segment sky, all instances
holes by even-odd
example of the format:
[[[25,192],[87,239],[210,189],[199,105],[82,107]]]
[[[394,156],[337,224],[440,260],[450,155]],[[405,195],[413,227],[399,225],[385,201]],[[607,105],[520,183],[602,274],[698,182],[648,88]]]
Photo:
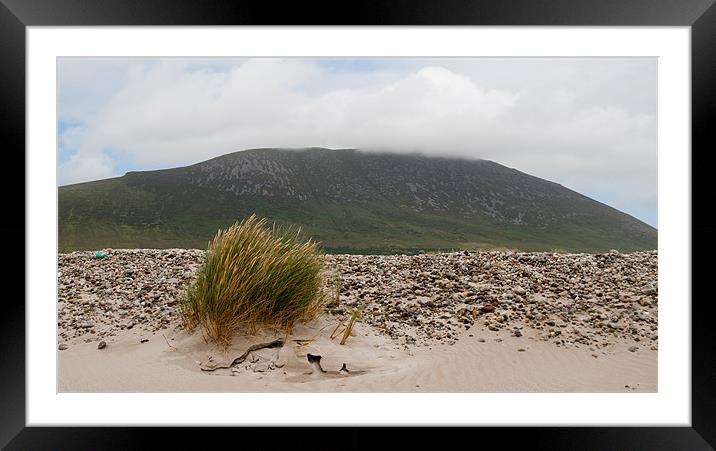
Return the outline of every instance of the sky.
[[[120,176],[127,172],[184,166],[238,150],[263,147],[306,147],[355,148],[368,151],[419,152],[427,155],[487,159],[560,184],[620,210],[657,227],[657,60],[653,58],[473,58],[426,59],[382,58],[283,59],[269,58],[239,59],[196,59],[58,58],[58,185],[63,185]]]

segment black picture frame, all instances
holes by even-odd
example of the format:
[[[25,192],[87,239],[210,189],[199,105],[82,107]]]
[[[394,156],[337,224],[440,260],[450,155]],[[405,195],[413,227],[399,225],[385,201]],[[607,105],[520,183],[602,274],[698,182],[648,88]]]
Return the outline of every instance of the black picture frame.
[[[708,170],[708,165],[694,163],[697,155],[700,162],[707,153],[711,128],[710,113],[716,103],[716,10],[713,0],[506,0],[499,1],[447,0],[436,2],[405,0],[346,3],[318,1],[294,2],[146,0],[0,0],[0,123],[5,129],[3,140],[7,167],[24,169],[10,171],[23,180],[7,176],[1,177],[3,200],[8,211],[0,227],[6,237],[24,236],[26,240],[7,239],[6,251],[11,256],[14,272],[20,265],[18,255],[25,255],[25,244],[33,237],[27,235],[25,227],[25,199],[13,195],[20,183],[25,187],[25,33],[28,26],[205,25],[380,25],[649,26],[691,26],[692,102],[692,206],[699,205],[697,200],[708,195],[709,188],[694,183],[698,172]],[[147,435],[169,446],[175,443],[186,445],[199,437],[204,447],[217,443],[237,443],[237,434],[231,427],[207,434],[188,429],[130,428],[25,427],[25,302],[25,290],[21,296],[6,297],[3,301],[0,332],[0,445],[12,449],[121,449],[148,446]],[[709,297],[692,298],[692,427],[581,427],[515,428],[509,431],[509,443],[520,436],[534,445],[557,449],[712,449],[716,444],[716,411],[714,341],[710,336]],[[705,235],[716,233],[716,227],[706,220],[707,213],[692,208],[692,243],[700,237],[699,254],[709,254],[713,246]],[[374,435],[356,429],[332,431],[340,436],[341,448],[373,446]],[[699,266],[694,259],[692,266],[693,289],[709,281],[708,265]],[[408,434],[399,434],[402,444],[423,440],[426,433],[435,432],[425,428],[413,428]],[[505,438],[505,432],[480,430],[479,435]],[[327,444],[329,439],[322,435],[320,441]],[[457,440],[451,431],[449,441]],[[316,444],[309,438],[304,444]]]

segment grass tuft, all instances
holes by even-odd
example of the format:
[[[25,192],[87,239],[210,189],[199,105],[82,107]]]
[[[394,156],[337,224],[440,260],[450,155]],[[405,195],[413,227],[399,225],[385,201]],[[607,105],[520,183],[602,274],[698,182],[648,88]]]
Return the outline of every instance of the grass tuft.
[[[181,306],[185,327],[191,332],[199,326],[208,338],[224,346],[228,346],[235,331],[241,327],[253,333],[259,325],[284,327],[289,331],[295,322],[314,318],[321,309],[323,302],[321,273],[323,264],[316,242],[301,240],[300,232],[282,231],[267,227],[267,221],[253,216],[224,230],[220,230],[209,244],[206,260],[198,273],[196,282],[188,288],[187,295]]]

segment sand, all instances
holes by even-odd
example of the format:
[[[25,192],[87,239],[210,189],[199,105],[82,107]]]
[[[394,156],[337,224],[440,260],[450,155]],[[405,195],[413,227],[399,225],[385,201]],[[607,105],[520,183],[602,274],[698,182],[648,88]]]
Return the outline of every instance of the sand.
[[[264,330],[252,336],[238,334],[227,351],[207,343],[199,333],[190,334],[182,328],[178,305],[204,257],[204,251],[180,249],[156,250],[104,250],[111,258],[97,261],[90,252],[61,253],[58,259],[58,392],[596,392],[657,392],[658,316],[657,252],[584,254],[489,252],[462,252],[409,256],[324,255],[327,269],[341,276],[340,305],[327,303],[319,319],[297,327],[288,338],[283,331]],[[359,306],[364,315],[345,345],[330,336],[339,320],[346,321]],[[330,300],[337,295],[328,277],[324,288]],[[282,346],[247,350],[280,339]]]
[[[432,346],[407,346],[386,336],[368,325],[358,324],[345,346],[339,345],[340,337],[330,340],[332,318],[327,315],[295,330],[283,347],[262,349],[249,353],[245,361],[231,369],[201,370],[202,365],[232,360],[245,352],[249,345],[285,338],[278,332],[266,332],[253,336],[237,337],[227,353],[206,343],[199,334],[170,328],[155,332],[126,330],[108,339],[105,349],[97,349],[97,342],[71,341],[67,350],[58,351],[58,392],[443,392],[657,392],[657,350],[641,349],[631,352],[629,348],[639,344],[626,341],[593,351],[586,347],[561,348],[538,339],[538,332],[527,329],[520,338],[476,325],[463,332],[452,346],[435,341]],[[308,361],[307,354],[321,355],[320,367]],[[340,371],[345,362],[347,371]]]

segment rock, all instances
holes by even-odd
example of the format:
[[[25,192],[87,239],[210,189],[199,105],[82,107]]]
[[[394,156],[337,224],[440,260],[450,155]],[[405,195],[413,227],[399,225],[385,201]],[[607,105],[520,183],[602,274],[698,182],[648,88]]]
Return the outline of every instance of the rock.
[[[483,343],[486,341],[484,338],[478,338],[477,341]]]
[[[523,348],[520,348],[516,351],[520,352],[524,352],[527,350]]]
[[[451,344],[461,331],[480,317],[489,319],[483,327],[501,330],[506,324],[536,327],[540,332],[537,338],[563,344],[598,348],[613,338],[639,340],[644,348],[657,347],[658,305],[657,273],[658,252],[635,252],[627,254],[572,254],[483,251],[471,252],[467,258],[462,252],[409,255],[374,256],[324,255],[326,266],[341,273],[341,304],[347,314],[360,302],[367,304],[361,323],[404,343],[410,339],[398,330],[388,331],[394,325],[407,326],[418,345],[431,346],[426,340],[434,336],[442,336],[444,344]],[[58,343],[76,339],[93,342],[115,335],[121,329],[140,329],[144,332],[155,332],[161,329],[181,330],[179,308],[187,286],[198,272],[206,251],[171,249],[132,249],[112,251],[113,258],[99,262],[88,258],[89,252],[58,254]],[[506,332],[516,337],[515,327],[509,327]],[[554,321],[556,326],[549,326],[545,321]]]
[[[260,372],[262,372],[260,373],[267,372],[269,369],[269,363],[263,362],[265,363],[258,363],[255,367],[254,365],[253,372],[257,373]]]
[[[628,351],[634,353],[632,352],[636,352],[639,348],[636,346],[632,346],[628,348]]]
[[[58,346],[59,351],[60,350],[64,350],[68,349],[68,345],[63,343]]]
[[[97,349],[104,349],[107,345],[105,341],[100,341],[98,344]]]
[[[528,298],[528,303],[531,304],[538,304],[545,303],[547,300],[543,295],[539,294],[534,294]]]
[[[513,335],[516,337],[521,337],[522,335],[521,331],[519,330],[514,330]]]
[[[141,338],[140,343],[144,343],[149,342],[149,339],[148,339],[144,338],[146,339],[142,339]]]
[[[420,296],[416,298],[417,302],[420,306],[428,306],[432,305],[432,301],[430,298],[422,296]]]

